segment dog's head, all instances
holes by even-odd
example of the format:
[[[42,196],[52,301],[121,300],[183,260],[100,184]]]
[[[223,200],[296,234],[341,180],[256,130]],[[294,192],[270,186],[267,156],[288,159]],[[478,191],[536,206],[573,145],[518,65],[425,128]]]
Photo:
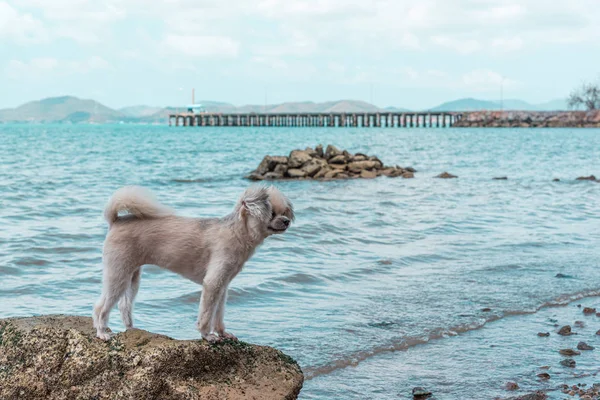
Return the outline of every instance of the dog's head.
[[[240,219],[244,221],[250,230],[256,235],[264,238],[273,234],[284,233],[294,219],[294,213],[292,203],[279,190],[274,187],[255,186],[247,189],[240,199],[236,208]]]

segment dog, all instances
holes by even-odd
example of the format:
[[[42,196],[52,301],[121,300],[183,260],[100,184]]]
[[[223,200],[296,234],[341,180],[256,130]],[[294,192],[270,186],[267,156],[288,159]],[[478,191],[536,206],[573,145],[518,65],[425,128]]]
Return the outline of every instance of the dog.
[[[260,244],[269,236],[286,232],[295,217],[292,202],[275,187],[256,186],[248,188],[239,199],[232,212],[221,218],[192,218],[177,216],[173,210],[159,203],[148,189],[137,186],[129,186],[117,190],[107,204],[104,215],[109,227],[103,250],[103,287],[101,297],[94,307],[93,319],[97,337],[103,340],[109,340],[111,336],[107,327],[110,311],[117,302],[126,329],[133,328],[132,312],[134,300],[139,288],[142,265],[153,264],[172,271],[194,282],[203,286],[197,325],[202,338],[212,343],[225,339],[238,340],[235,336],[225,330],[224,317],[228,286]],[[120,216],[119,212],[128,212]]]

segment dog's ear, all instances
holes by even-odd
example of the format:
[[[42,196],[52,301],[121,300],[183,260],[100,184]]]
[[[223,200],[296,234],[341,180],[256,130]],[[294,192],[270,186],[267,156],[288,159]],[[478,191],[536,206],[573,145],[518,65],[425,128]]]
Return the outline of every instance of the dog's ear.
[[[243,220],[249,216],[252,216],[264,221],[269,221],[270,217],[271,209],[268,199],[268,192],[266,187],[260,186],[255,186],[247,189],[240,199],[237,208],[239,218]]]

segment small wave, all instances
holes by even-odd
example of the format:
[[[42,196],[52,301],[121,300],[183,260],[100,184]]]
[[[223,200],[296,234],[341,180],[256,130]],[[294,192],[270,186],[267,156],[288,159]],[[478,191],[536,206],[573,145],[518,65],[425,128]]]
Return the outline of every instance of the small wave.
[[[589,297],[595,297],[600,296],[600,289],[593,289],[569,294],[564,294],[543,303],[536,307],[526,310],[508,310],[494,315],[490,315],[467,324],[463,324],[446,328],[438,328],[431,331],[427,335],[405,337],[395,341],[363,351],[352,353],[343,358],[336,360],[324,365],[302,368],[305,374],[305,378],[309,380],[321,375],[325,375],[350,366],[356,366],[361,362],[380,354],[398,351],[403,351],[415,346],[425,344],[433,340],[439,340],[482,328],[487,324],[507,317],[533,314],[545,308],[564,306],[574,301]],[[391,322],[377,327],[384,328],[388,326],[386,324],[395,325]]]

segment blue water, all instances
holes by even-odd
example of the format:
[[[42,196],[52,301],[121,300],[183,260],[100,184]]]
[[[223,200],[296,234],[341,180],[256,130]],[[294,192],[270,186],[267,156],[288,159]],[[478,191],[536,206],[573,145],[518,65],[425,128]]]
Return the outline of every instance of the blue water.
[[[416,167],[416,179],[386,178],[329,182],[283,181],[277,185],[295,204],[298,220],[286,234],[268,239],[232,284],[225,320],[229,330],[245,341],[279,348],[299,361],[307,378],[301,397],[305,399],[409,398],[411,386],[426,386],[442,399],[487,398],[503,395],[503,381],[519,381],[523,390],[539,388],[533,372],[545,358],[558,370],[555,352],[534,335],[551,319],[567,324],[580,317],[574,303],[558,308],[542,308],[578,299],[599,306],[600,282],[600,183],[573,180],[580,175],[600,174],[600,130],[522,129],[187,128],[117,125],[0,125],[0,317],[53,313],[89,315],[101,289],[101,249],[107,227],[102,218],[103,207],[114,190],[123,185],[136,184],[151,188],[159,199],[184,215],[202,217],[226,215],[249,182],[242,179],[266,154],[283,155],[295,148],[332,143],[347,150],[378,155],[386,164]],[[194,338],[200,288],[171,273],[151,266],[145,268],[134,316],[137,327],[179,338]],[[600,350],[586,355],[580,367],[584,374],[600,370]],[[600,318],[589,319],[586,341],[599,345]],[[432,178],[445,170],[460,178],[446,181]],[[116,309],[109,324],[115,330],[123,329]],[[563,370],[560,383],[578,377]],[[509,176],[505,182],[490,179],[498,176]],[[555,278],[557,272],[571,276],[566,279]]]

